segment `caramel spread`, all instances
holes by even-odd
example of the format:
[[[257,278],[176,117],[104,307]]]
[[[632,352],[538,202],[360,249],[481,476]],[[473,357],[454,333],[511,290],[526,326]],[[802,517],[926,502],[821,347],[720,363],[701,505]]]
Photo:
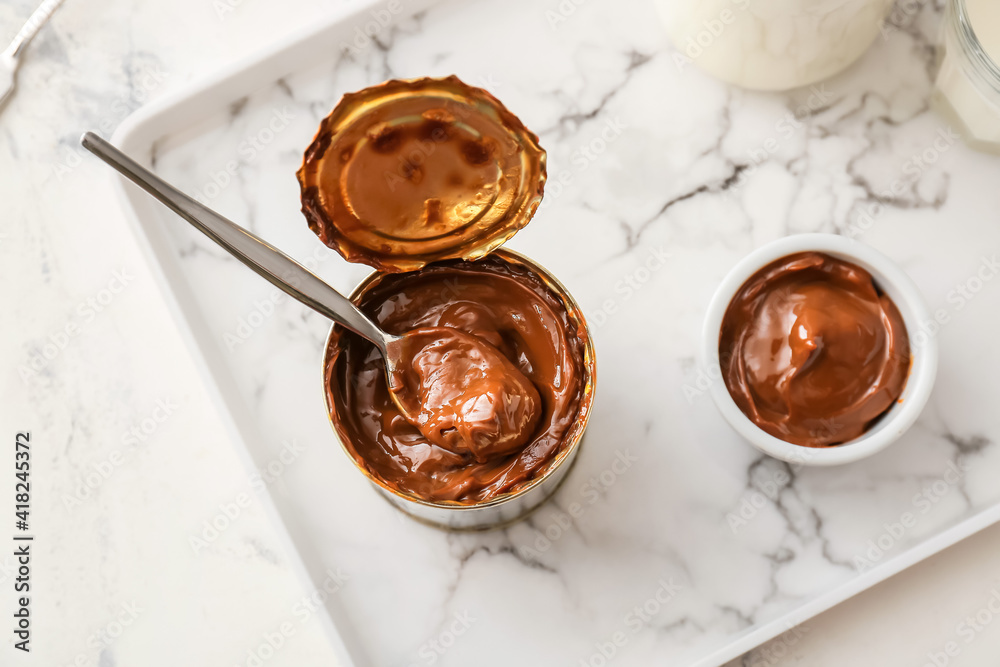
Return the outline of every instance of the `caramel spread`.
[[[476,262],[457,260],[431,265],[413,273],[384,275],[361,298],[358,305],[391,334],[412,333],[413,359],[403,378],[418,394],[423,407],[415,423],[406,417],[392,400],[382,358],[373,345],[354,334],[337,329],[332,335],[326,371],[328,398],[335,428],[354,459],[386,486],[427,500],[472,503],[513,491],[541,475],[567,445],[567,436],[576,421],[585,417],[588,372],[584,357],[587,339],[581,320],[571,317],[564,303],[535,272],[494,255]]]
[[[545,154],[530,131],[492,95],[452,77],[440,79],[394,80],[344,96],[330,115],[323,120],[298,173],[303,211],[312,230],[327,244],[349,260],[362,262],[384,271],[411,271],[431,262],[454,258],[477,259],[498,247],[529,221],[541,200],[545,179]]]
[[[836,445],[859,437],[895,403],[902,393],[910,368],[910,343],[902,318],[894,302],[877,288],[870,274],[859,266],[820,253],[808,252],[789,255],[761,269],[742,286],[728,306],[721,328],[719,347],[722,374],[729,392],[742,411],[761,428],[776,437],[795,444],[812,447]]]
[[[541,411],[541,399],[538,391],[519,369],[498,350],[483,339],[457,329],[438,327],[408,331],[400,340],[400,363],[389,379],[391,388],[406,417],[430,443],[458,454],[470,453],[477,462],[485,463],[494,458],[519,452],[534,433]]]

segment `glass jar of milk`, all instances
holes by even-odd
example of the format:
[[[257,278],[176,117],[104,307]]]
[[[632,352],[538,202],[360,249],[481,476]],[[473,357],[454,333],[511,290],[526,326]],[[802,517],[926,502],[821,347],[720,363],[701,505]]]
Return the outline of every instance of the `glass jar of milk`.
[[[894,0],[655,0],[676,49],[678,66],[693,63],[717,78],[748,88],[767,90],[784,90],[817,82],[844,69],[864,53],[880,31]]]
[[[953,121],[962,133],[967,144],[977,149],[1000,153],[1000,45],[1000,0],[950,0],[946,13],[934,99],[937,110]]]

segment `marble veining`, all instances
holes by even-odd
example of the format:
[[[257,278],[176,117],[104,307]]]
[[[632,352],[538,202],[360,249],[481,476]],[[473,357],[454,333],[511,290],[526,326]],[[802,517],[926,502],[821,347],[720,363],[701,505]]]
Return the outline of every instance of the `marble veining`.
[[[163,217],[211,333],[211,353],[225,360],[265,444],[251,453],[261,472],[291,450],[293,459],[265,482],[315,570],[342,570],[347,580],[330,601],[373,665],[599,665],[609,650],[615,665],[692,664],[756,626],[775,620],[997,501],[1000,425],[993,409],[1000,380],[982,370],[997,367],[1000,351],[991,345],[1000,287],[985,276],[1000,239],[996,162],[955,142],[928,104],[941,2],[929,3],[889,28],[857,65],[830,81],[782,95],[750,93],[713,81],[693,67],[679,68],[650,3],[448,1],[381,30],[369,45],[345,56],[333,44],[325,58],[215,110],[198,130],[157,142],[151,155],[157,171],[304,262],[340,289],[349,290],[368,273],[320,247],[299,213],[295,170],[316,126],[341,93],[392,77],[454,74],[493,91],[538,134],[550,157],[546,200],[534,221],[508,244],[552,269],[581,303],[594,329],[599,365],[598,399],[580,459],[558,496],[528,519],[496,533],[444,534],[407,520],[376,496],[335,445],[323,411],[319,362],[328,324],[273,289],[178,221]],[[937,388],[920,421],[898,444],[870,460],[834,469],[799,468],[762,457],[730,431],[713,407],[695,358],[706,303],[727,270],[752,248],[783,235],[810,230],[855,235],[901,263],[947,322],[937,329],[943,358]],[[53,455],[52,474],[68,486],[95,457],[84,445],[112,425],[113,435],[144,418],[160,389],[108,388],[82,395],[64,378],[104,359],[136,372],[149,368],[145,348],[129,343],[124,352],[94,348],[88,361],[70,349],[27,384],[26,401],[56,389],[64,402],[42,415],[70,435]],[[191,61],[160,60],[165,44],[124,44],[121,68],[106,80],[63,81],[77,122],[54,133],[59,157],[29,174],[82,197],[76,126],[119,120],[113,101],[135,109],[149,86],[148,72]],[[168,422],[134,458],[128,493],[145,498],[142,480],[182,497],[194,485],[213,489],[176,527],[180,534],[195,534],[221,503],[248,487],[244,475],[218,476],[235,465],[219,429],[203,435],[192,455],[212,464],[185,481],[155,481],[177,422]],[[292,576],[259,508],[252,508],[232,531],[194,556],[227,569],[241,567],[292,609]],[[21,73],[23,90],[41,86],[72,52],[74,67],[97,66],[56,23],[55,33],[36,44],[45,66]],[[129,540],[95,515],[104,565],[98,580],[123,598],[132,594],[116,574],[128,567]],[[72,253],[52,233],[33,242],[28,256],[42,285],[73,271]],[[178,411],[211,414],[203,392],[177,382]],[[116,512],[123,499],[109,482],[84,512]],[[129,320],[114,314],[95,322],[95,332],[128,340]],[[122,5],[108,19],[125,25],[156,20]],[[22,356],[33,354],[59,322],[42,322]],[[220,649],[203,664],[247,664],[247,656]],[[272,627],[248,617],[247,649]],[[98,664],[115,665],[122,643],[101,647]],[[24,150],[19,138],[4,128],[6,151],[15,158]],[[85,646],[85,634],[57,659],[67,665]],[[907,512],[917,521],[896,538],[891,527]],[[114,309],[140,309],[140,300],[126,292]],[[165,351],[182,366],[187,352],[174,341]],[[130,400],[115,419],[97,415]],[[77,294],[61,294],[70,314]],[[166,523],[181,509],[163,507]],[[653,361],[638,364],[636,349]]]
[[[159,170],[181,184],[196,187],[280,106],[292,108],[296,118],[212,203],[300,257],[316,246],[298,213],[293,173],[316,124],[341,93],[387,78],[453,73],[492,90],[538,134],[549,155],[548,198],[534,221],[509,244],[550,267],[580,300],[595,329],[599,362],[598,400],[579,464],[555,499],[526,521],[492,534],[447,535],[407,522],[365,490],[328,435],[316,381],[325,322],[288,302],[234,350],[221,349],[270,441],[293,429],[309,442],[309,464],[290,472],[288,507],[305,526],[301,534],[327,559],[342,563],[358,583],[341,598],[375,664],[427,664],[427,642],[448,633],[454,614],[466,612],[478,620],[434,660],[448,664],[601,664],[601,649],[614,650],[614,665],[690,664],[749,629],[783,615],[998,499],[982,480],[997,463],[997,425],[986,420],[990,379],[968,380],[981,360],[959,361],[964,347],[994,360],[998,353],[975,346],[980,331],[959,319],[941,333],[944,372],[924,418],[897,446],[869,461],[829,470],[796,467],[759,456],[726,428],[707,395],[694,356],[707,297],[732,263],[760,243],[791,232],[824,231],[856,236],[896,258],[925,290],[932,309],[947,306],[947,287],[976,273],[982,255],[1000,240],[988,212],[996,194],[957,188],[953,175],[975,169],[995,173],[996,165],[954,143],[933,148],[944,127],[927,105],[938,8],[932,7],[878,41],[857,67],[830,81],[783,95],[748,93],[710,80],[693,68],[679,69],[648,5],[584,4],[554,27],[528,2],[443,3],[379,35],[369,50],[303,69],[234,103],[214,129],[156,157]],[[269,288],[206,248],[208,243],[180,227],[173,230],[193,284],[220,279],[228,288],[200,293],[209,327],[222,338]],[[317,262],[320,273],[347,290],[366,272],[333,257]],[[926,510],[914,498],[943,478],[950,464],[971,466]],[[883,554],[868,549],[903,512],[920,516]],[[942,395],[967,401],[961,435],[944,427]],[[1000,298],[986,287],[968,306],[971,316]],[[489,15],[477,32],[456,32],[455,26]],[[636,362],[635,349],[651,355],[654,365]],[[917,167],[907,159],[934,152]],[[620,631],[624,646],[607,644]]]

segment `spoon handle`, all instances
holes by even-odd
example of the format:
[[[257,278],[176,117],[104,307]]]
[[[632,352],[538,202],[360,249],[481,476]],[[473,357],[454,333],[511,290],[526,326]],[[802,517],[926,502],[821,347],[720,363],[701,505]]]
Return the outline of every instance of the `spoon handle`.
[[[246,230],[181,192],[140,165],[93,132],[86,132],[81,139],[82,145],[217,243],[247,266],[292,297],[339,324],[371,341],[384,353],[390,336],[384,332],[349,300],[291,258]]]
[[[49,19],[58,7],[62,4],[63,0],[45,0],[32,14],[11,43],[3,52],[4,57],[17,60],[24,49]]]

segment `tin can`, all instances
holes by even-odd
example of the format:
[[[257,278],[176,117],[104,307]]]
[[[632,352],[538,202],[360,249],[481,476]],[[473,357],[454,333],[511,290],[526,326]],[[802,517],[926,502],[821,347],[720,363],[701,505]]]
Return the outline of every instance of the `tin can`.
[[[467,85],[452,76],[390,81],[345,95],[323,120],[298,172],[304,216],[319,238],[349,261],[368,264],[376,270],[350,295],[355,304],[389,277],[403,281],[425,268],[461,261],[465,271],[475,271],[476,261],[487,257],[523,272],[546,293],[551,306],[561,308],[561,323],[574,331],[573,367],[581,379],[577,418],[560,436],[557,449],[548,449],[544,459],[534,459],[516,482],[500,478],[500,484],[480,501],[471,495],[456,495],[461,500],[438,500],[433,493],[418,495],[397,480],[381,479],[377,464],[364,461],[365,446],[358,431],[347,428],[338,410],[350,409],[336,385],[353,381],[349,367],[338,375],[331,373],[341,351],[341,328],[331,327],[323,362],[324,392],[330,422],[346,454],[389,502],[415,519],[450,530],[488,529],[519,519],[548,499],[564,479],[578,453],[592,405],[595,379],[594,348],[584,317],[565,287],[538,263],[500,247],[532,218],[541,200],[546,179],[546,155],[536,136],[490,92]]]
[[[338,325],[333,325],[328,335],[323,360],[323,392],[331,426],[346,455],[390,504],[418,521],[443,529],[461,531],[497,528],[522,518],[538,507],[554,494],[570,470],[581,447],[593,402],[596,382],[596,363],[592,338],[580,308],[565,287],[543,267],[521,254],[505,249],[493,251],[491,256],[527,270],[539,277],[559,299],[570,319],[583,335],[583,389],[577,419],[565,437],[559,452],[538,476],[513,491],[479,502],[431,501],[392,487],[366,467],[349,444],[349,433],[342,423],[330,395],[337,387],[330,387],[330,381],[336,382],[329,370],[339,350],[339,340],[344,330]],[[376,270],[357,286],[350,297],[357,305],[369,291],[376,288],[388,275]]]

